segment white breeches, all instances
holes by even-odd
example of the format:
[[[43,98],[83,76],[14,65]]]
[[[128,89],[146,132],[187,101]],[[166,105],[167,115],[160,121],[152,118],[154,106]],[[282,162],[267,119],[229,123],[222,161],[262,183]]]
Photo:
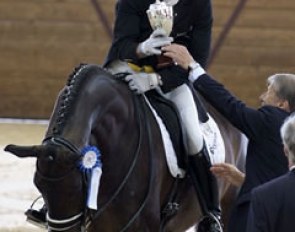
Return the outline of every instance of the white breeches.
[[[165,96],[175,104],[179,112],[184,129],[185,136],[187,140],[187,151],[189,155],[194,155],[198,153],[202,149],[204,140],[199,123],[199,120],[196,105],[193,98],[191,91],[187,85],[184,84],[165,94]]]
[[[219,129],[213,118],[209,115],[209,120],[203,124],[199,122],[198,114],[196,105],[191,91],[187,85],[184,84],[165,94],[165,96],[175,104],[179,112],[184,129],[185,136],[187,140],[186,145],[187,151],[189,155],[195,155],[200,152],[204,145],[204,141],[207,148],[209,152],[210,158],[212,163],[224,162],[225,156],[225,152],[224,143]]]

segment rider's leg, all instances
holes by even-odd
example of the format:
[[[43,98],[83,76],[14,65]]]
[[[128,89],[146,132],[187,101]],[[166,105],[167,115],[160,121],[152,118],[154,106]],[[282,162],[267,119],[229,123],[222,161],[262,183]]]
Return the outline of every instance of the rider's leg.
[[[165,98],[166,97],[174,103],[178,111],[181,118],[182,124],[184,128],[184,133],[186,133],[186,148],[189,155],[194,155],[198,153],[202,149],[204,142],[204,140],[199,123],[199,119],[196,106],[194,102],[193,96],[189,87],[185,84],[180,86],[165,94]]]
[[[190,168],[189,173],[190,173],[192,181],[199,198],[203,212],[205,216],[203,221],[198,225],[198,232],[204,231],[213,232],[222,231],[221,224],[220,225],[221,211],[219,205],[219,198],[217,181],[215,177],[210,170],[211,164],[209,155],[207,147],[206,148],[205,143],[202,149],[197,155],[189,156]],[[198,187],[199,184],[202,187]]]
[[[210,215],[209,223],[205,222],[206,223],[200,226],[200,231],[206,231],[211,232],[222,231],[219,220],[221,212],[219,205],[219,199],[217,183],[215,176],[210,171],[211,164],[209,154],[205,144],[203,135],[200,127],[196,105],[193,100],[193,96],[187,85],[182,85],[177,88],[164,95],[174,102],[179,111],[180,116],[183,124],[187,139],[187,151],[189,155],[190,166],[189,171],[195,189],[201,205],[201,207],[205,216]]]

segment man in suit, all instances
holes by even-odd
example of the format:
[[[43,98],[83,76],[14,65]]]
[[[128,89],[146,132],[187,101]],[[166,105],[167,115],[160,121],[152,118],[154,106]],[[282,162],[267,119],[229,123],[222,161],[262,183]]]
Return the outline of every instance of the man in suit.
[[[246,135],[249,141],[247,149],[246,164],[246,172],[245,179],[242,185],[232,212],[228,227],[228,232],[241,232],[246,231],[247,220],[251,197],[251,192],[253,188],[284,174],[288,171],[288,162],[283,150],[282,141],[280,137],[280,128],[284,121],[295,108],[295,74],[276,74],[271,76],[267,79],[268,87],[266,92],[262,94],[260,98],[262,105],[259,109],[254,109],[249,107],[230,93],[224,86],[209,76],[204,70],[193,58],[185,47],[177,44],[173,44],[162,48],[165,55],[173,59],[185,70],[189,71],[189,79],[196,90],[203,95],[205,99],[236,127]]]
[[[285,154],[288,158],[290,171],[286,174],[253,189],[248,220],[247,232],[289,232],[294,230],[295,200],[294,202],[295,190],[295,115],[291,115],[284,123],[281,129],[281,136],[283,141]]]

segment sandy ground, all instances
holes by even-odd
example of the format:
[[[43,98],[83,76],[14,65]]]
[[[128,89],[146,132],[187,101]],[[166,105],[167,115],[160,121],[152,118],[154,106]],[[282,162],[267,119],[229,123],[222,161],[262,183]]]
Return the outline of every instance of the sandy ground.
[[[19,123],[11,123],[1,120],[0,121],[0,232],[38,232],[45,231],[29,224],[26,220],[24,213],[31,205],[32,201],[40,195],[33,184],[33,179],[35,160],[34,158],[21,159],[14,156],[3,151],[5,145],[10,144],[27,145],[40,144],[47,126],[43,124],[36,124],[17,122]]]

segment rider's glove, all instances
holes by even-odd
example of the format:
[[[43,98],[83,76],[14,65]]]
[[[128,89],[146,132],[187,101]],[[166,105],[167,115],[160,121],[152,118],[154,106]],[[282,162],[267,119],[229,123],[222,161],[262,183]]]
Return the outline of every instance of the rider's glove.
[[[160,55],[161,53],[161,47],[163,46],[170,45],[173,40],[173,38],[172,37],[168,37],[163,29],[155,29],[148,39],[138,45],[138,51],[141,55],[143,57],[154,55]]]
[[[125,77],[125,81],[127,81],[130,88],[132,90],[138,94],[142,94],[145,93],[145,92],[155,88],[160,85],[162,85],[161,77],[158,74],[154,73],[137,73],[135,74],[129,75]]]

